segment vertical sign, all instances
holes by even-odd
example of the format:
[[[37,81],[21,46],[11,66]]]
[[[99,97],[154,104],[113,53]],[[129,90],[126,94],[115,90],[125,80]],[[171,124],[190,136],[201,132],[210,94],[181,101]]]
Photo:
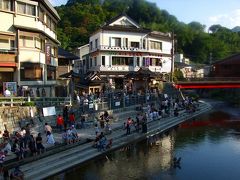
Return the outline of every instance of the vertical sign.
[[[46,59],[45,63],[48,65],[52,64],[51,63],[51,44],[46,44],[46,45],[45,49]]]

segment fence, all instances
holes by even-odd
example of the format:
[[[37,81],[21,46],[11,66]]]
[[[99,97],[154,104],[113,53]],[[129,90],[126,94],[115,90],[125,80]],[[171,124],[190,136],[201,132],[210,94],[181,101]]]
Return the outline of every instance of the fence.
[[[0,97],[0,105],[3,106],[9,105],[12,106],[30,105],[35,105],[40,107],[45,106],[59,106],[64,105],[71,104],[71,98],[69,97]],[[31,102],[33,103],[30,103]]]

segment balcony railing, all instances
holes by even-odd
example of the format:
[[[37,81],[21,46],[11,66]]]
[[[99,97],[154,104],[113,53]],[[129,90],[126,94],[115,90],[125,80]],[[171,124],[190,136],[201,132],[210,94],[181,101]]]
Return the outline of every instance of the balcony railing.
[[[96,48],[94,48],[89,52],[94,52],[98,50],[105,51],[103,50],[107,51],[111,51],[126,52],[130,52],[135,53],[133,52],[144,53],[152,53],[156,54],[154,53],[170,54],[171,52],[171,50],[169,49],[164,49],[160,50],[154,49],[149,49],[137,47],[121,47],[111,46],[101,45]]]
[[[16,54],[17,52],[17,48],[3,49],[0,48],[0,54]]]

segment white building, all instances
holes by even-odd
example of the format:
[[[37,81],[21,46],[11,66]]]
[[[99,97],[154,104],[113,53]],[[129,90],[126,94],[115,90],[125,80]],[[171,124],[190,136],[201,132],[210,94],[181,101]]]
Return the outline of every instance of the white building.
[[[89,45],[90,51],[89,58],[85,66],[88,67],[88,70],[98,72],[99,78],[105,78],[108,82],[111,85],[117,89],[123,89],[124,85],[124,76],[128,73],[132,71],[138,71],[141,67],[145,67],[153,72],[165,74],[171,72],[172,58],[171,59],[172,39],[170,33],[164,33],[153,31],[146,29],[142,28],[133,20],[124,14],[118,16],[107,23],[91,35]],[[95,90],[98,91],[99,89]]]
[[[75,56],[76,54],[79,58],[80,56],[80,60],[74,60],[74,65],[73,70],[75,73],[84,74],[88,71],[87,70],[86,62],[88,58],[89,52],[89,44],[85,44],[87,45],[84,45],[80,47],[75,50]]]
[[[174,55],[174,60],[175,62],[184,63],[189,65],[190,63],[190,62],[189,58],[184,57],[183,54],[180,54],[178,53]]]
[[[33,89],[34,94],[36,95],[36,88],[40,88],[40,92],[44,88],[47,96],[54,96],[54,88],[56,84],[56,68],[58,64],[57,52],[59,43],[56,34],[56,26],[60,18],[58,14],[51,4],[46,0],[0,0],[0,17],[1,21],[0,30],[0,83],[1,87],[4,82],[17,82],[18,86],[22,86],[26,89]]]

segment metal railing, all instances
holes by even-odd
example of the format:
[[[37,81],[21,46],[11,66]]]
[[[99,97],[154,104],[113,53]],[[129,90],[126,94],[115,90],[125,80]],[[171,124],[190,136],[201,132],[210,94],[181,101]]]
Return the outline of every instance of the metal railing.
[[[175,83],[188,82],[233,82],[240,81],[240,77],[204,77],[202,78],[192,78],[180,79],[175,82]]]
[[[30,106],[28,105],[45,106],[53,106],[66,105],[71,104],[71,98],[69,97],[0,97],[0,105],[3,106],[9,105],[12,106],[18,106],[25,105]]]

